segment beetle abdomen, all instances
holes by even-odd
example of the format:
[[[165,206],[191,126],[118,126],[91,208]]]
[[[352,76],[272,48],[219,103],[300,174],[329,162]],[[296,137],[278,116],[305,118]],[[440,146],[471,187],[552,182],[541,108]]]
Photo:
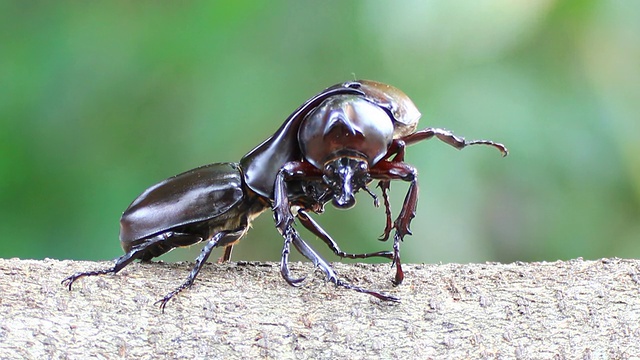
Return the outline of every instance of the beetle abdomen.
[[[121,228],[120,235],[120,240],[123,246],[127,243],[184,225],[200,222],[217,217],[226,212],[241,201],[243,196],[242,176],[237,163],[217,163],[200,167],[175,176],[161,182],[144,191],[124,212],[120,221]]]

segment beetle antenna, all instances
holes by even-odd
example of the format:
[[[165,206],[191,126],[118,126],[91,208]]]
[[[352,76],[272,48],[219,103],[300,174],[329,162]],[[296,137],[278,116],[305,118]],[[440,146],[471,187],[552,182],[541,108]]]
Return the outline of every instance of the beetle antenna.
[[[365,191],[366,192],[373,198],[374,204],[375,207],[379,207],[380,204],[377,195],[370,191],[370,190],[366,185],[362,187]]]

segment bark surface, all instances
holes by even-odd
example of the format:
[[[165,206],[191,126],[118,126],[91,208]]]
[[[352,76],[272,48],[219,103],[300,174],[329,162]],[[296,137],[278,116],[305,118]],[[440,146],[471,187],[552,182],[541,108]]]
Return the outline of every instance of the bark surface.
[[[334,264],[339,276],[357,285],[390,293],[403,299],[400,303],[381,302],[374,297],[330,285],[307,263],[294,263],[291,268],[299,275],[309,275],[303,286],[294,289],[280,278],[278,265],[273,263],[251,263],[207,264],[192,287],[171,300],[163,314],[153,303],[184,281],[193,264],[169,263],[132,264],[116,275],[84,278],[76,282],[71,293],[59,283],[63,278],[75,272],[106,267],[111,263],[46,260],[0,259],[0,359],[94,358],[117,359],[193,358],[356,359],[386,358],[407,359],[479,358],[496,359],[630,359],[640,357],[640,260],[618,259],[557,261],[552,263],[405,265],[405,283],[396,287],[391,285],[392,270],[388,264]]]

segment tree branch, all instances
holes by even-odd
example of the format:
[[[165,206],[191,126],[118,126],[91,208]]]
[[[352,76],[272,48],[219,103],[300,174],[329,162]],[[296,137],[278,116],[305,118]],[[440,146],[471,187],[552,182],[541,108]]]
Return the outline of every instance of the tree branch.
[[[605,358],[626,359],[640,354],[640,261],[615,259],[545,263],[405,265],[405,283],[397,287],[391,285],[392,270],[388,264],[334,264],[339,275],[355,284],[400,296],[402,303],[381,302],[373,297],[329,285],[308,263],[294,263],[291,268],[300,275],[309,274],[307,282],[300,288],[289,287],[281,278],[278,265],[271,263],[238,263],[206,265],[192,288],[181,293],[162,314],[153,303],[180,284],[187,276],[192,264],[132,264],[115,276],[84,278],[76,282],[70,293],[59,282],[74,272],[111,266],[107,263],[46,260],[0,259],[0,358],[165,358],[413,358]]]

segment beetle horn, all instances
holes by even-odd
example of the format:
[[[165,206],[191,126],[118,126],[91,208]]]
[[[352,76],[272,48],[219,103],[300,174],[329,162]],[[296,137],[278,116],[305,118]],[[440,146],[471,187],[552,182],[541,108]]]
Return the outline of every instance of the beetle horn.
[[[333,129],[338,127],[342,127],[350,134],[355,136],[359,133],[362,134],[363,132],[361,128],[348,119],[345,115],[343,111],[333,113],[327,124],[323,132],[323,136],[327,136]]]

